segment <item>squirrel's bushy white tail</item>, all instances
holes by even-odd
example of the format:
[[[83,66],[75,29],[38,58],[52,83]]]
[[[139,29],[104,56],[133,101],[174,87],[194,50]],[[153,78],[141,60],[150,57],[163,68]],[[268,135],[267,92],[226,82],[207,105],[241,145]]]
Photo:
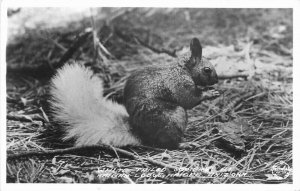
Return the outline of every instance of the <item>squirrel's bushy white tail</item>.
[[[76,141],[76,146],[82,145],[109,144],[114,146],[137,145],[141,142],[130,132],[130,128],[128,122],[128,114],[124,106],[113,102],[103,97],[103,87],[102,80],[95,76],[93,76],[93,72],[86,68],[78,64],[71,65],[67,64],[65,66],[58,70],[56,76],[52,78],[50,94],[52,95],[51,108],[53,112],[54,121],[55,120],[65,124],[66,135],[63,140],[66,140],[74,138]]]

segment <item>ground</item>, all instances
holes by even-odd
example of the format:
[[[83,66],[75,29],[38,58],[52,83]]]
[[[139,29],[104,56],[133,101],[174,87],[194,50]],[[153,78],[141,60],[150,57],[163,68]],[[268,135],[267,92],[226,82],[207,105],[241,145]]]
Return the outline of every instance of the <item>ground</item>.
[[[71,183],[75,182],[86,183],[292,183],[293,179],[291,171],[293,167],[292,161],[293,93],[292,89],[293,59],[293,30],[291,9],[170,9],[136,8],[77,10],[62,18],[59,14],[68,11],[47,8],[35,10],[24,8],[10,16],[8,21],[11,32],[7,46],[7,151],[8,155],[34,151],[32,155],[7,158],[7,182],[36,183]],[[184,141],[185,149],[165,150],[144,147],[114,148],[117,155],[110,149],[92,149],[92,152],[75,152],[40,155],[37,151],[61,148],[54,142],[45,141],[45,134],[54,124],[49,123],[46,105],[48,82],[54,71],[38,72],[41,65],[53,66],[75,60],[92,68],[105,82],[105,95],[121,103],[124,82],[132,70],[152,64],[164,64],[172,62],[178,57],[188,51],[189,41],[194,37],[199,37],[203,47],[203,55],[213,63],[221,80],[215,88],[223,94],[213,101],[205,102],[188,112],[189,122]],[[47,16],[61,18],[60,22],[48,22]]]

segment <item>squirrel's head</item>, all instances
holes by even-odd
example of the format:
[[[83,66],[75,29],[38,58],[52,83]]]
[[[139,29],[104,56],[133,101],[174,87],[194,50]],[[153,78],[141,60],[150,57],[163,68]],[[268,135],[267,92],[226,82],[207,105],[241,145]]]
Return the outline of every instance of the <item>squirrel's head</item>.
[[[214,67],[209,61],[208,59],[202,57],[202,47],[198,39],[194,37],[191,41],[190,46],[191,55],[189,59],[186,63],[185,65],[192,77],[192,78],[196,85],[205,86],[209,86],[217,83],[218,81],[218,77]]]

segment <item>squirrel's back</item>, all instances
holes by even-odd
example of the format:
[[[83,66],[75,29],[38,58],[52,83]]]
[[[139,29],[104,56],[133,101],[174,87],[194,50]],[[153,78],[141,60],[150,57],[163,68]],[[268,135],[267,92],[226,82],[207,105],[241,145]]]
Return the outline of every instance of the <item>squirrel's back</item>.
[[[51,104],[52,113],[54,120],[64,125],[65,135],[64,140],[75,139],[77,146],[81,145],[106,144],[110,144],[116,146],[135,145],[140,144],[140,141],[131,134],[128,122],[128,114],[123,106],[113,102],[103,97],[103,89],[102,82],[98,77],[94,76],[92,71],[78,64],[67,65],[60,69],[59,69],[55,77],[52,79],[50,93],[52,95]]]

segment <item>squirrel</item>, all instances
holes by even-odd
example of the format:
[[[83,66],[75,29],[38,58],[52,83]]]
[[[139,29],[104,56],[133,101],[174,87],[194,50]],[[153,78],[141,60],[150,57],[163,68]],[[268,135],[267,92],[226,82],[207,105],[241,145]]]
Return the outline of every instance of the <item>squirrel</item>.
[[[64,65],[51,80],[51,84],[50,93],[52,97],[50,103],[54,120],[64,124],[64,132],[63,141],[75,139],[75,146],[102,144],[112,145],[118,147],[130,145],[145,145],[155,147],[173,149],[177,148],[182,140],[184,132],[187,126],[187,109],[191,109],[205,100],[214,99],[220,95],[218,91],[209,87],[218,82],[218,77],[214,68],[207,58],[202,57],[202,47],[198,38],[193,38],[190,43],[190,52],[173,63],[164,65],[154,66],[148,66],[133,72],[127,79],[124,89],[124,105],[118,104],[110,100],[103,96],[103,83],[101,79],[95,76],[92,71],[78,64]]]

